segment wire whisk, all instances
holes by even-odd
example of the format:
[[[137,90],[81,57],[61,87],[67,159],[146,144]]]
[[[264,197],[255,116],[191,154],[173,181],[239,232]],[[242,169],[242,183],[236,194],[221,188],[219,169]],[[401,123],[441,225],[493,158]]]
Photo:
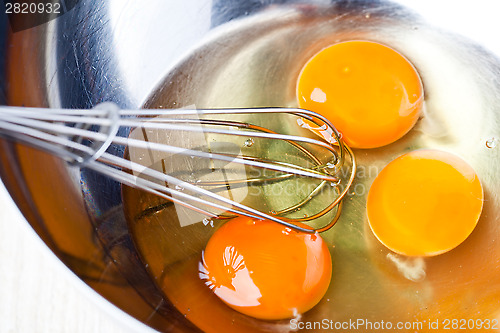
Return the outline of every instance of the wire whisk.
[[[341,135],[327,119],[311,111],[287,108],[211,109],[196,110],[178,109],[155,109],[123,110],[113,103],[105,102],[92,109],[79,110],[14,107],[0,107],[0,137],[31,146],[54,155],[80,168],[89,168],[123,184],[160,196],[207,218],[226,219],[237,215],[270,220],[302,232],[322,232],[331,228],[339,218],[344,198],[355,178],[356,162],[352,151],[343,141]],[[315,228],[304,224],[329,214],[327,224]],[[263,199],[266,192],[281,190],[276,203],[272,204]],[[303,194],[295,186],[308,187]],[[320,205],[314,200],[319,198],[327,204]],[[259,189],[258,195],[248,189]],[[304,215],[301,210],[311,213]]]

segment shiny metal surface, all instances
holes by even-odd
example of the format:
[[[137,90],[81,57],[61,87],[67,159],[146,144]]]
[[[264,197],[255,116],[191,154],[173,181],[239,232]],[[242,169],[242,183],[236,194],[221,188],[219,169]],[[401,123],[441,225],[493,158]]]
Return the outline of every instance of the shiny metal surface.
[[[362,318],[374,321],[426,321],[438,319],[499,319],[500,312],[500,244],[497,238],[500,220],[499,175],[499,148],[493,144],[500,136],[500,55],[498,1],[479,1],[474,4],[450,1],[258,1],[145,1],[98,0],[81,2],[74,10],[46,25],[9,35],[7,52],[7,104],[44,107],[89,108],[103,101],[113,101],[123,108],[152,107],[210,107],[295,106],[294,80],[303,63],[320,48],[339,40],[363,38],[383,42],[398,50],[411,60],[422,76],[426,97],[426,112],[415,128],[401,140],[382,149],[354,151],[360,164],[353,193],[347,200],[342,219],[324,238],[333,246],[334,274],[330,289],[321,304],[301,317],[303,321],[323,319],[338,321]],[[157,219],[156,229],[142,230],[144,239],[166,224],[172,226],[172,234],[167,233],[143,243],[131,237],[126,219],[119,184],[85,170],[79,170],[46,155],[21,146],[0,142],[1,171],[2,179],[32,226],[68,267],[106,298],[148,325],[163,331],[194,331],[215,329],[235,324],[242,331],[289,331],[289,322],[263,323],[214,307],[211,311],[199,307],[188,315],[182,292],[193,286],[193,281],[181,274],[189,271],[189,267],[172,266],[166,282],[155,283],[167,261],[184,263],[193,256],[210,235],[201,231],[196,239],[198,248],[187,248],[175,243],[174,233],[183,232],[168,215]],[[482,217],[474,233],[457,249],[434,258],[406,258],[391,253],[378,243],[367,226],[364,203],[367,190],[379,170],[397,155],[421,147],[437,148],[457,153],[474,167],[481,179],[485,190],[485,203]],[[191,292],[193,305],[204,293],[197,290]],[[154,265],[146,269],[138,256]],[[150,249],[158,247],[160,255]]]

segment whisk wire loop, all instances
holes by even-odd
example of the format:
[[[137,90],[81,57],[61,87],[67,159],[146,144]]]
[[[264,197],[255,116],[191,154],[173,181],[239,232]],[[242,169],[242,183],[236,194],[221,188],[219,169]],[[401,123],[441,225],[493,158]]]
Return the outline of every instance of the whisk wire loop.
[[[91,169],[124,184],[157,195],[210,218],[226,219],[238,215],[270,220],[302,232],[322,232],[331,228],[339,218],[342,206],[342,201],[355,177],[356,164],[354,155],[341,139],[341,135],[327,119],[309,110],[280,108],[177,110],[160,109],[152,110],[121,110],[116,104],[105,102],[90,110],[48,109],[16,107],[0,107],[0,136],[18,142],[34,147],[59,157],[72,164]],[[130,132],[128,137],[121,136],[121,128],[170,133],[180,132],[229,137],[244,137],[254,140],[272,140],[286,143],[293,151],[307,159],[312,166],[299,165],[282,160],[239,153],[206,151],[198,147],[187,148],[150,140],[145,134],[143,138],[135,138]],[[154,151],[160,154],[181,155],[213,161],[242,165],[246,168],[270,170],[274,173],[267,176],[248,177],[219,180],[198,180],[194,182],[179,178],[133,159],[116,156],[107,151],[113,145],[123,146],[130,152],[134,149],[138,151]],[[284,181],[294,177],[303,177],[320,181],[309,193],[297,202],[277,211],[265,212],[217,193],[225,189]],[[283,133],[246,121],[244,115],[276,115],[296,116],[298,126],[302,127],[307,135],[294,135]],[[333,187],[336,194],[328,205],[318,212],[302,217],[286,217],[307,205],[328,186]],[[309,222],[325,215],[336,208],[335,214],[327,224],[316,229],[308,226],[298,225],[297,222]],[[350,171],[343,189],[338,173],[344,167],[347,155],[350,162]]]

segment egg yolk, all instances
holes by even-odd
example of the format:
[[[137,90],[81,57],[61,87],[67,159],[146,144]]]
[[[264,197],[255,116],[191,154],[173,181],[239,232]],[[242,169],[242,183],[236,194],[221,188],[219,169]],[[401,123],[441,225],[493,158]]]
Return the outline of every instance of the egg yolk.
[[[342,134],[345,142],[353,148],[373,148],[390,144],[405,135],[414,125],[418,119],[423,101],[423,90],[420,78],[412,64],[397,51],[378,43],[366,41],[349,41],[332,45],[322,50],[307,62],[300,73],[297,86],[298,107],[319,113],[331,121]]]
[[[409,256],[433,256],[449,251],[464,241],[475,228],[482,210],[483,202],[483,190],[479,179],[472,167],[455,155],[437,150],[417,150],[395,159],[382,170],[373,183],[368,194],[367,211],[370,226],[376,237],[392,251]]]
[[[307,311],[316,305],[324,295],[329,287],[332,271],[331,257],[327,245],[319,235],[298,232],[271,221],[254,220],[246,217],[238,217],[222,225],[210,239],[205,249],[199,271],[200,277],[222,301],[232,308],[242,313],[256,318],[272,320],[288,318]]]

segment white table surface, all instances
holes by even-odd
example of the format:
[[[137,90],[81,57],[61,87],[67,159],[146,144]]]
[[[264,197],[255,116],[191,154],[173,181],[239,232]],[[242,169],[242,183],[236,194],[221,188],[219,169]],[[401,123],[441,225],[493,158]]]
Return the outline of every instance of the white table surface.
[[[149,332],[154,332],[110,304],[81,281],[66,268],[45,245],[26,221],[17,208],[0,180],[0,332],[5,333],[41,333],[45,332],[49,333],[68,332],[77,333],[104,332],[108,333]]]

